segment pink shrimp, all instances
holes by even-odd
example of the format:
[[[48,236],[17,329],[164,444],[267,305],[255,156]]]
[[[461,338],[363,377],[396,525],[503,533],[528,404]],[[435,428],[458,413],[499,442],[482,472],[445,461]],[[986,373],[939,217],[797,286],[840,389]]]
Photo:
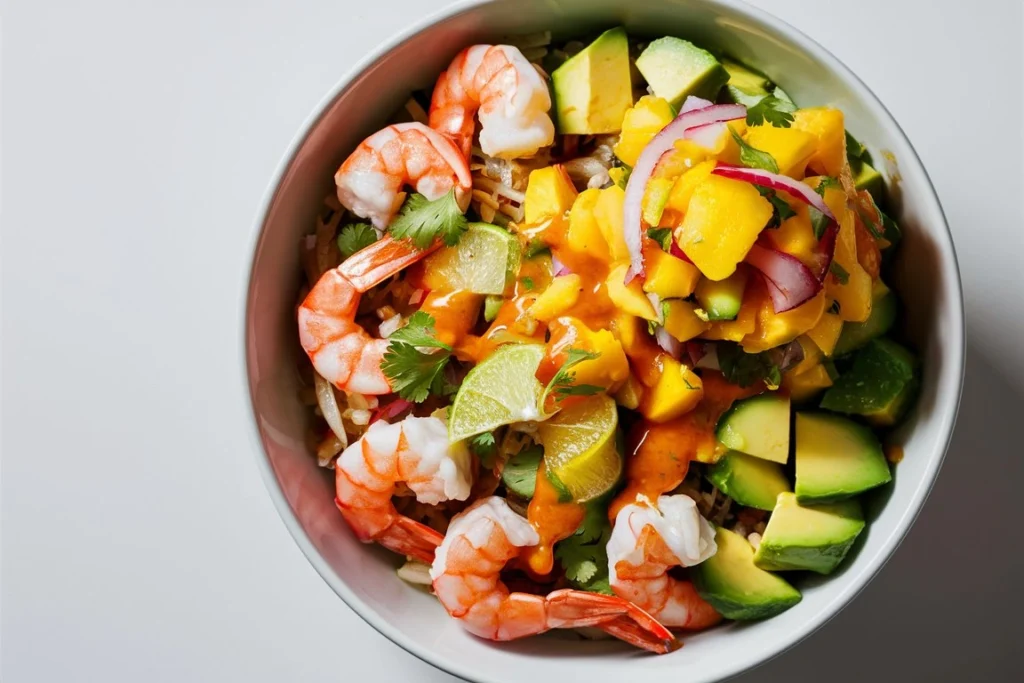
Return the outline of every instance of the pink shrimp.
[[[444,537],[437,531],[398,513],[392,502],[396,484],[403,481],[414,493],[419,502],[433,505],[448,500],[466,500],[471,490],[471,459],[463,443],[449,444],[446,423],[435,417],[422,418],[410,416],[397,423],[375,422],[361,438],[346,448],[336,461],[336,504],[346,520],[362,541],[379,543],[391,550],[430,563]]]
[[[510,640],[542,633],[551,629],[596,626],[636,646],[661,653],[674,649],[679,645],[670,632],[640,608],[621,598],[569,589],[558,590],[545,596],[510,591],[501,580],[500,573],[506,563],[519,555],[520,548],[537,544],[539,537],[529,522],[512,511],[503,497],[493,496],[479,500],[452,520],[443,542],[437,549],[430,573],[435,593],[449,614],[460,621],[467,630],[480,637],[499,641]]]
[[[668,575],[672,567],[696,565],[716,553],[715,530],[697,511],[693,500],[684,495],[660,496],[655,509],[644,496],[639,496],[636,503],[625,506],[619,511],[607,546],[610,582],[613,592],[621,597],[632,601],[669,627],[697,630],[714,626],[722,617],[698,595],[692,583]]]
[[[378,230],[384,230],[404,200],[403,186],[409,185],[430,200],[437,199],[455,188],[456,198],[464,211],[468,204],[472,182],[466,155],[447,137],[420,123],[413,122],[391,125],[366,138],[339,168],[335,175],[338,198],[342,205],[361,217],[369,218]]]
[[[338,267],[325,272],[310,291],[298,309],[298,321],[301,344],[318,373],[341,390],[370,395],[390,394],[391,386],[380,366],[388,344],[387,340],[373,337],[355,321],[361,295],[376,285],[432,252],[439,244],[424,250],[417,249],[406,241],[385,237],[348,258]]]
[[[475,128],[474,116],[478,111],[481,125],[480,146],[486,154],[497,157],[514,158],[534,155],[540,148],[553,144],[554,127],[549,114],[551,101],[547,83],[517,48],[503,45],[475,45],[461,51],[438,79],[433,92],[429,116],[430,127],[452,137],[468,159]]]

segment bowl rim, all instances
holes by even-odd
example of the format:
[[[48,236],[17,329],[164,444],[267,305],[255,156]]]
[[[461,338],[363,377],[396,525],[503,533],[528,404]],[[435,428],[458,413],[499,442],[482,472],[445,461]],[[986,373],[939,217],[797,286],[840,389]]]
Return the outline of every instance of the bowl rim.
[[[250,438],[255,446],[255,460],[268,493],[288,532],[320,577],[360,618],[399,647],[428,664],[454,676],[479,683],[502,683],[485,672],[470,670],[457,661],[440,656],[410,640],[354,593],[319,554],[288,502],[267,455],[258,426],[258,413],[250,373],[249,323],[254,299],[257,249],[282,182],[302,146],[332,104],[366,70],[405,41],[443,21],[498,0],[456,0],[391,35],[354,64],[313,108],[289,143],[273,173],[260,202],[248,244],[250,260],[242,285],[241,356],[241,379],[248,396]],[[960,406],[966,363],[966,335],[963,287],[953,236],[936,189],[917,151],[899,123],[872,90],[837,57],[807,34],[767,11],[741,0],[700,0],[708,4],[730,9],[785,35],[793,44],[823,63],[849,86],[854,94],[903,140],[911,156],[900,161],[918,165],[928,190],[922,200],[935,206],[942,223],[932,229],[946,238],[941,251],[948,251],[953,265],[953,325],[960,333],[947,341],[956,364],[947,371],[956,373],[956,393],[940,425],[942,447],[925,470],[893,532],[886,538],[877,558],[854,576],[847,588],[828,598],[818,613],[795,629],[788,643],[770,655],[738,656],[718,669],[714,676],[698,675],[693,683],[729,679],[767,663],[804,641],[848,606],[892,558],[922,510],[948,452]]]

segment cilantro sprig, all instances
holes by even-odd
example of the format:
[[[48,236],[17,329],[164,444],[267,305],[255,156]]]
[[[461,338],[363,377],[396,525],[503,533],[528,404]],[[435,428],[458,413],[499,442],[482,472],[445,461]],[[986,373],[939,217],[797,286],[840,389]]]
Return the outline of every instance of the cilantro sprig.
[[[587,504],[584,519],[574,534],[556,544],[554,552],[556,557],[564,569],[566,577],[573,586],[582,590],[607,594],[613,594],[609,585],[608,560],[606,548],[611,532],[611,526],[604,506],[596,503]]]
[[[766,95],[758,101],[755,105],[748,107],[746,120],[748,125],[759,125],[766,122],[773,126],[786,128],[790,127],[794,119],[793,112],[797,109],[793,103],[772,95]]]
[[[336,239],[338,247],[343,257],[347,259],[355,253],[369,246],[377,241],[378,237],[376,232],[372,226],[366,223],[352,223],[342,227]]]
[[[540,405],[543,409],[547,406],[549,397],[553,397],[556,404],[560,402],[569,396],[588,396],[597,394],[605,390],[604,387],[588,384],[575,384],[576,374],[573,368],[583,362],[598,358],[600,354],[582,349],[571,347],[567,350],[567,359],[549,382],[541,396]]]
[[[812,205],[808,205],[809,215],[810,220],[816,239],[820,240],[823,236],[831,221],[827,216]],[[832,188],[842,190],[842,184],[835,178],[827,176],[822,177],[814,192],[823,198],[827,189]]]
[[[849,281],[849,273],[837,262],[833,260],[830,265],[830,272],[841,285],[846,285]]]
[[[664,251],[669,251],[671,247],[672,233],[672,228],[649,228],[647,231],[647,237],[658,243]]]
[[[755,189],[766,199],[770,202],[773,208],[773,215],[769,222],[767,227],[772,228],[777,228],[784,221],[797,214],[788,203],[777,194],[775,190],[761,186],[755,186]]]
[[[497,443],[493,432],[484,432],[469,439],[468,445],[470,450],[479,458],[483,466],[489,468],[493,465],[493,459],[497,451]]]
[[[452,347],[438,340],[434,329],[435,321],[429,314],[418,311],[409,318],[405,326],[395,331],[389,338],[389,346],[384,355],[381,369],[390,382],[392,388],[401,398],[417,403],[424,402],[430,393],[445,395],[450,394],[450,384],[444,376],[443,371],[451,357]]]
[[[755,168],[775,173],[779,172],[778,164],[772,155],[766,152],[756,149],[743,140],[732,128],[729,128],[731,134],[740,149],[740,160],[742,164],[750,168]]]
[[[403,204],[398,215],[388,227],[389,232],[397,239],[409,239],[417,248],[424,249],[440,237],[447,246],[454,246],[468,228],[468,222],[457,202],[453,188],[444,196],[432,201],[417,193],[411,194]]]

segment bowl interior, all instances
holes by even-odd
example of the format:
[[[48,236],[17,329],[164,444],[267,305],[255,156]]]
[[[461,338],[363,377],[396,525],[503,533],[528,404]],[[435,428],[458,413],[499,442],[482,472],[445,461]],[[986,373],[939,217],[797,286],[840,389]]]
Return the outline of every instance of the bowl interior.
[[[311,562],[343,599],[378,629],[410,651],[457,675],[480,681],[519,681],[535,675],[538,656],[550,677],[579,675],[582,656],[587,658],[586,674],[593,681],[618,681],[642,671],[649,681],[674,680],[685,670],[690,681],[716,680],[761,662],[807,635],[852,598],[892,552],[917,513],[936,474],[950,435],[958,401],[963,363],[963,326],[958,274],[949,234],[935,194],[913,150],[891,118],[865,87],[828,54],[794,30],[747,6],[711,0],[500,0],[464,3],[433,24],[408,33],[338,88],[294,144],[267,204],[252,266],[245,330],[247,372],[268,485],[288,526]],[[884,164],[906,239],[896,266],[896,286],[906,306],[903,335],[924,357],[923,391],[919,404],[898,436],[906,451],[891,487],[868,501],[871,523],[839,573],[799,583],[805,597],[799,605],[766,622],[726,626],[686,638],[687,647],[666,657],[649,657],[613,643],[545,637],[497,645],[468,636],[431,597],[396,578],[394,555],[356,542],[334,507],[332,478],[317,466],[305,444],[306,411],[297,400],[296,363],[300,355],[293,313],[300,281],[299,242],[311,229],[323,197],[332,191],[334,170],[359,141],[380,126],[414,89],[429,86],[458,50],[475,42],[498,42],[502,35],[550,30],[557,36],[578,36],[621,23],[636,36],[678,35],[726,52],[763,70],[803,105],[830,105],[843,109],[849,128]]]

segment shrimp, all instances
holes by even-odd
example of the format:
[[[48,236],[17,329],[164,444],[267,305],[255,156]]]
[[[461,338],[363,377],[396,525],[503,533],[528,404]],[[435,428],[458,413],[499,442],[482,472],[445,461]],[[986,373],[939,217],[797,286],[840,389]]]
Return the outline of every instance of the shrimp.
[[[641,609],[621,598],[569,589],[558,590],[545,596],[510,591],[499,576],[506,563],[519,555],[520,548],[535,545],[540,538],[529,522],[512,511],[505,499],[492,496],[480,500],[452,519],[443,541],[437,549],[430,573],[435,593],[449,614],[460,621],[467,630],[480,637],[499,641],[510,640],[542,633],[551,629],[596,626],[632,644],[657,652],[666,652],[678,646],[672,634]]]
[[[469,496],[471,485],[471,457],[462,443],[449,444],[446,423],[439,418],[410,416],[397,423],[375,422],[361,438],[346,448],[336,461],[336,504],[349,525],[362,542],[376,542],[391,550],[430,563],[444,537],[434,529],[399,514],[391,501],[397,484],[402,481],[414,492],[419,502],[432,505],[448,500],[464,500]]]
[[[632,601],[669,627],[699,629],[714,626],[722,617],[698,595],[692,583],[669,576],[669,570],[676,566],[694,566],[717,552],[713,528],[697,511],[694,501],[686,495],[659,496],[657,509],[643,496],[619,511],[607,547],[611,588],[616,595]]]
[[[423,258],[439,245],[423,250],[417,249],[407,242],[385,237],[348,258],[339,266],[325,272],[310,291],[298,309],[300,342],[318,373],[340,390],[370,395],[383,395],[391,392],[391,386],[380,366],[388,345],[388,340],[373,337],[355,321],[361,295],[384,280]]]
[[[474,117],[478,110],[481,125],[480,146],[486,155],[508,159],[531,156],[541,148],[553,144],[554,128],[549,112],[551,101],[547,83],[517,48],[504,45],[476,45],[465,49],[456,56],[446,71],[442,72],[434,88],[429,115],[430,127],[450,136],[461,148],[465,156],[469,158],[475,126]]]
[[[339,168],[335,175],[338,198],[341,204],[359,216],[370,219],[379,232],[384,230],[404,200],[403,186],[409,185],[429,200],[435,200],[454,188],[458,204],[464,211],[469,203],[472,180],[466,155],[447,137],[420,123],[412,122],[390,125],[365,139]]]

